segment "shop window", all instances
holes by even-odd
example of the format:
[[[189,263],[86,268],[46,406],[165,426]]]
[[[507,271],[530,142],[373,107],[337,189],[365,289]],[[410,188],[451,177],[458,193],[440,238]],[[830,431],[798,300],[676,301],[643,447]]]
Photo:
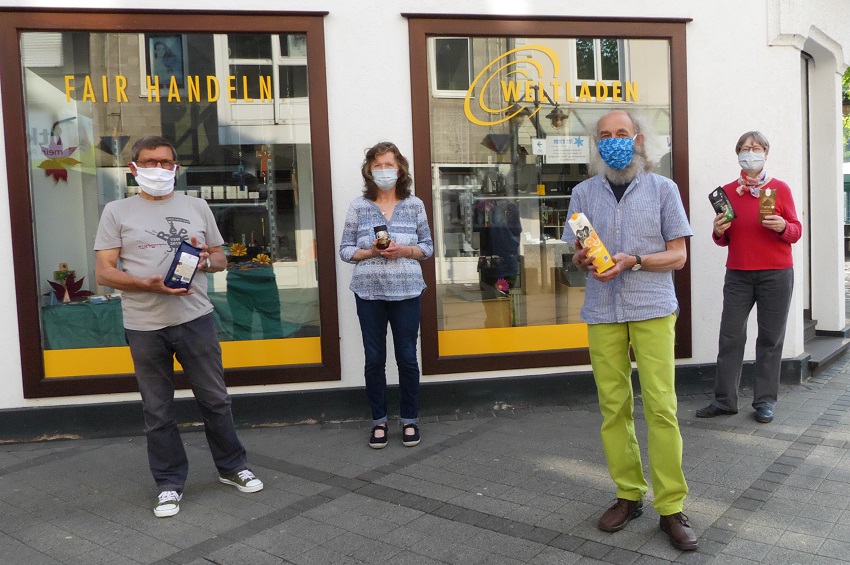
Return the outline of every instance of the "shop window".
[[[120,291],[96,284],[94,237],[103,207],[112,200],[137,197],[139,189],[127,167],[133,142],[143,135],[162,135],[174,143],[180,166],[175,190],[207,201],[223,236],[228,268],[206,276],[226,368],[247,384],[339,378],[337,345],[323,336],[336,334],[334,316],[321,313],[320,301],[335,309],[335,291],[321,293],[317,248],[334,246],[329,209],[318,215],[315,177],[327,178],[326,157],[317,158],[310,134],[311,112],[307,81],[309,33],[191,33],[187,34],[83,32],[52,32],[30,31],[21,40],[24,122],[22,130],[27,132],[28,195],[21,202],[31,200],[33,233],[15,233],[17,239],[34,236],[34,282],[37,289],[38,343],[21,346],[40,353],[43,382],[61,382],[67,377],[100,377],[132,374],[132,365],[124,339]],[[231,112],[222,120],[221,99],[232,108],[253,98],[257,114],[270,113],[280,104],[297,98],[302,108],[300,130]],[[165,225],[151,227],[167,248],[180,239],[179,217]],[[328,218],[324,240],[317,229],[318,217]],[[327,279],[333,289],[333,268]],[[315,162],[326,164],[317,172]]]
[[[469,87],[471,79],[471,38],[459,37],[461,38],[433,38],[431,45],[431,63],[430,67],[432,90],[434,96],[452,98],[464,97]]]
[[[464,20],[463,25],[475,30],[467,38],[458,32],[461,24],[413,18],[411,42],[423,41],[425,48],[414,48],[414,60],[429,70],[427,81],[414,81],[414,107],[428,108],[428,114],[414,117],[417,167],[417,195],[421,195],[430,184],[434,231],[433,309],[423,309],[423,369],[426,374],[504,368],[587,363],[587,329],[580,317],[587,274],[577,271],[570,261],[575,249],[569,237],[562,242],[573,187],[595,173],[591,136],[598,119],[611,110],[627,107],[642,115],[653,129],[648,149],[657,173],[670,176],[677,132],[672,117],[672,95],[681,95],[672,78],[670,30],[659,30],[659,37],[647,37],[637,26],[623,25],[616,37],[569,35],[570,26],[561,22]],[[475,77],[460,100],[444,100],[439,85],[444,84],[443,45],[447,40],[475,48],[464,76]],[[456,47],[453,61],[458,63],[472,48]],[[502,26],[511,32],[501,36],[492,32]],[[528,29],[529,35],[516,34],[518,29]],[[587,32],[588,24],[574,26]]]

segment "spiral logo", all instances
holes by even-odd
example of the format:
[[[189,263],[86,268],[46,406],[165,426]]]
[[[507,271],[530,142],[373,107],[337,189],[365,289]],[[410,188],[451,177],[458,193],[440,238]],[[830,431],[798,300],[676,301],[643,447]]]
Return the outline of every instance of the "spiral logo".
[[[501,72],[507,70],[506,76],[508,81],[513,81],[514,87],[519,81],[534,80],[543,75],[544,71],[542,63],[530,57],[519,59],[511,59],[511,56],[522,51],[526,51],[542,53],[548,57],[553,67],[553,78],[558,78],[560,71],[560,61],[554,50],[544,45],[527,45],[510,50],[492,61],[475,77],[464,99],[464,112],[469,121],[479,126],[493,126],[503,123],[520,114],[523,110],[519,109],[494,121],[484,121],[477,118],[472,111],[471,102],[472,94],[480,81],[480,92],[485,92],[493,80],[498,78]],[[482,96],[478,96],[478,107],[489,115],[497,114],[501,115],[509,110],[513,104],[505,95],[506,106],[501,108],[490,108]],[[521,63],[528,64],[535,67],[538,77],[531,77],[529,72],[525,69],[516,67]],[[541,109],[537,108],[531,114],[532,116]]]

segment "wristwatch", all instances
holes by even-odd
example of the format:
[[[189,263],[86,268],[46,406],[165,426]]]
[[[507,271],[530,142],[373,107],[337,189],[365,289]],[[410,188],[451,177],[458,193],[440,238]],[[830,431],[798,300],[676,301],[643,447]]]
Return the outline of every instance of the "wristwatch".
[[[639,271],[642,267],[641,261],[641,256],[639,255],[635,255],[635,263],[631,268],[631,270],[635,271]]]

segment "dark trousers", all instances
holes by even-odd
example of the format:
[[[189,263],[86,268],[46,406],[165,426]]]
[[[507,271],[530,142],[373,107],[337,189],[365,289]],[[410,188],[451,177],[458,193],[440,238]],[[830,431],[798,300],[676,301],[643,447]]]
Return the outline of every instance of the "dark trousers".
[[[720,331],[713,404],[727,410],[738,410],[738,395],[746,338],[747,320],[754,304],[757,311],[758,333],[756,344],[755,371],[753,408],[765,405],[773,407],[777,400],[782,352],[793,286],[793,268],[778,270],[764,270],[748,271],[728,269],[725,278],[723,307]]]
[[[418,422],[419,392],[419,379],[420,375],[416,351],[420,320],[420,297],[400,301],[364,300],[355,295],[365,353],[365,363],[364,372],[367,397],[371,408],[373,423],[377,425],[387,421],[386,384],[386,361],[387,327],[388,323],[392,330],[394,349],[399,375],[400,403],[400,417],[402,424]]]
[[[224,382],[220,347],[217,336],[212,313],[180,325],[152,331],[125,330],[142,399],[150,469],[159,490],[182,490],[188,474],[188,459],[178,430],[174,405],[174,377],[173,360],[176,355],[189,381],[202,416],[207,440],[216,466],[222,475],[247,468],[246,453],[236,434],[231,412],[231,401]]]

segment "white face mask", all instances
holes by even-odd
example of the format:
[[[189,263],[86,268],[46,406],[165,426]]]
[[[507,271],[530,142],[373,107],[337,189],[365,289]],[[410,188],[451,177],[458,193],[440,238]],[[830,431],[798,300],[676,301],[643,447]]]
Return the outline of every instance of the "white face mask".
[[[745,172],[750,173],[758,172],[763,168],[766,158],[765,152],[758,153],[753,151],[746,151],[748,152],[743,152],[738,155],[738,161],[739,165]]]
[[[172,170],[157,167],[153,168],[142,168],[133,163],[136,170],[136,181],[143,191],[153,197],[161,197],[166,196],[172,193],[174,189],[177,166]]]
[[[371,171],[375,184],[382,190],[389,190],[394,187],[398,180],[398,169],[377,169]]]

